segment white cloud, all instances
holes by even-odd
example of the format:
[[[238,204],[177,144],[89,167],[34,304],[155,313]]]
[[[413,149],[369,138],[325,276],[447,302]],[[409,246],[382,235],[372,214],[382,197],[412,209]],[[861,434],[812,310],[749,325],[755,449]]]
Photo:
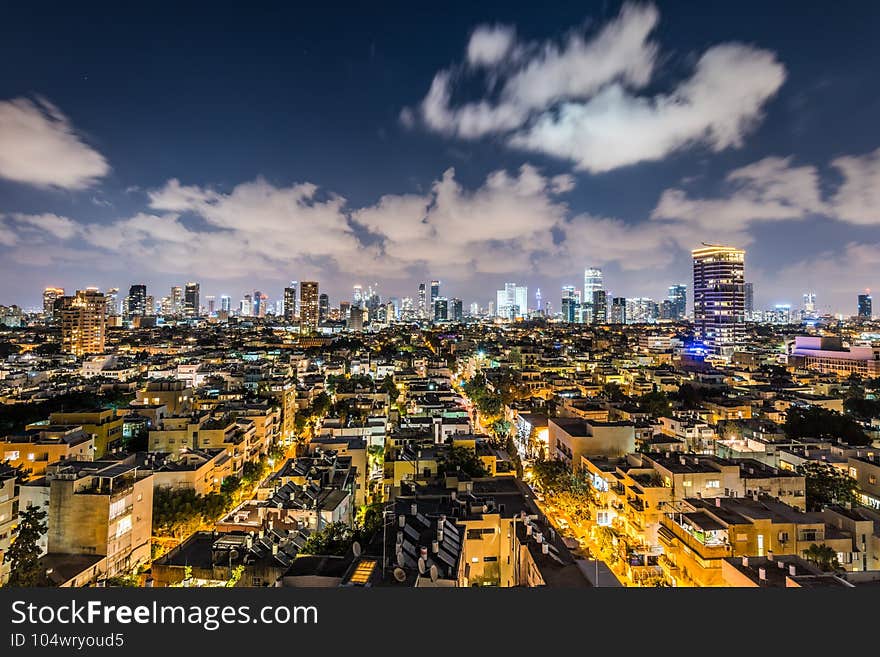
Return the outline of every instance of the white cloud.
[[[580,169],[592,172],[603,172],[640,162],[659,160],[685,146],[701,143],[716,151],[741,145],[746,134],[761,117],[764,104],[776,93],[785,78],[785,70],[772,53],[736,43],[711,48],[700,58],[693,76],[681,84],[669,95],[646,97],[634,95],[619,84],[608,86],[585,103],[567,102],[556,112],[548,112],[540,116],[533,125],[513,135],[508,142],[516,147],[569,159]]]
[[[16,222],[21,225],[34,228],[40,231],[44,231],[55,237],[64,240],[70,239],[79,233],[81,227],[77,223],[69,218],[51,213],[38,214],[40,215],[20,214],[15,214],[11,215]]]
[[[467,59],[469,64],[474,67],[485,66],[490,67],[499,64],[511,51],[515,43],[515,29],[510,26],[500,25],[484,26],[477,27],[471,35],[467,48]]]
[[[84,142],[74,129],[69,120],[55,106],[44,100],[37,102],[22,98],[0,102],[0,177],[41,187],[57,187],[69,189],[87,188],[109,172],[109,165],[103,156]]]
[[[494,133],[505,135],[508,145],[569,160],[580,170],[603,172],[644,161],[657,161],[682,148],[700,143],[715,151],[740,146],[751,129],[761,120],[764,107],[786,79],[785,69],[772,52],[733,42],[710,48],[700,57],[693,75],[666,93],[647,95],[638,93],[650,83],[659,59],[659,46],[650,38],[661,18],[655,5],[625,3],[619,15],[589,37],[574,31],[561,44],[551,40],[537,45],[517,42],[512,29],[481,25],[473,33],[466,56],[470,68],[489,68],[484,98],[456,105],[452,101],[454,86],[468,67],[452,68],[438,72],[419,108],[420,117],[429,130],[470,140]],[[415,114],[409,108],[400,116],[407,126],[414,122]]]
[[[428,93],[420,106],[421,117],[428,127],[436,131],[465,138],[475,138],[496,132],[505,132],[521,127],[535,110],[540,110],[561,99],[587,97],[611,81],[620,80],[629,85],[641,87],[649,81],[656,56],[656,46],[646,40],[660,18],[656,8],[651,5],[626,4],[618,16],[589,40],[580,34],[571,34],[562,46],[550,41],[540,44],[516,44],[513,31],[500,32],[498,27],[481,26],[474,33],[468,46],[468,59],[471,64],[498,65],[504,55],[515,51],[524,55],[508,62],[512,70],[506,73],[498,102],[484,100],[465,104],[457,108],[451,107],[451,94],[455,76],[451,70],[437,72]]]
[[[856,224],[872,225],[880,223],[880,148],[863,156],[844,156],[833,160],[831,164],[843,175],[843,183],[831,199],[830,203],[836,216],[843,220]]]

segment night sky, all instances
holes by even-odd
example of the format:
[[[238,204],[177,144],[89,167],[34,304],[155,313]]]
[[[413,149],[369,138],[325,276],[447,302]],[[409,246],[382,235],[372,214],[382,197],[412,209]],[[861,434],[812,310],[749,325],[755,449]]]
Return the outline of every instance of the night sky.
[[[584,266],[601,266],[612,295],[664,297],[670,284],[691,281],[689,250],[704,240],[746,247],[746,278],[754,282],[757,307],[787,302],[798,308],[804,291],[815,291],[819,310],[855,314],[856,294],[880,284],[880,47],[876,39],[880,4],[719,1],[656,4],[603,2],[290,3],[237,3],[15,3],[4,8],[0,29],[0,303],[36,306],[45,285],[121,287],[144,282],[157,300],[176,284],[198,279],[204,295],[241,296],[258,288],[275,300],[288,280],[318,280],[334,305],[351,296],[351,285],[377,283],[382,296],[415,296],[419,281],[438,278],[444,295],[486,305],[505,280],[525,284],[558,307],[561,285],[582,285]]]

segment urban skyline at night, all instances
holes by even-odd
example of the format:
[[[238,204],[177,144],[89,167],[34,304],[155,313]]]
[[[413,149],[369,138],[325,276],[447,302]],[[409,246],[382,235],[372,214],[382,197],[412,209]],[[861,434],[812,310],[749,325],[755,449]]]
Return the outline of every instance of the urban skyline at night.
[[[450,296],[484,303],[509,280],[542,289],[549,301],[586,266],[601,266],[615,294],[662,298],[667,285],[689,279],[689,250],[705,240],[745,247],[758,308],[797,304],[805,292],[816,291],[821,312],[849,314],[856,294],[879,286],[876,236],[879,140],[870,137],[878,96],[870,80],[878,55],[854,50],[874,10],[859,3],[830,17],[781,2],[757,25],[721,2],[699,7],[612,2],[594,6],[560,8],[552,17],[536,9],[489,3],[437,19],[416,7],[386,27],[352,7],[338,25],[342,45],[315,38],[305,26],[326,16],[315,7],[303,18],[281,9],[208,17],[191,40],[185,26],[196,18],[184,8],[175,26],[129,8],[114,8],[107,17],[131,26],[119,34],[102,30],[85,15],[57,13],[38,35],[16,27],[35,19],[32,8],[16,7],[4,23],[5,61],[0,96],[0,301],[26,307],[39,306],[39,290],[50,285],[116,287],[146,280],[154,291],[196,278],[211,294],[238,296],[247,289],[276,291],[290,278],[319,280],[331,298],[345,299],[352,284],[377,282],[385,296],[412,297],[414,282],[439,278]],[[74,49],[62,64],[32,53],[68,29],[93,47]],[[225,59],[211,37],[232,21],[239,25],[246,51],[235,62]],[[114,86],[121,76],[131,76],[124,94]],[[803,42],[821,44],[821,52],[804,52]],[[154,46],[166,54],[147,58]]]

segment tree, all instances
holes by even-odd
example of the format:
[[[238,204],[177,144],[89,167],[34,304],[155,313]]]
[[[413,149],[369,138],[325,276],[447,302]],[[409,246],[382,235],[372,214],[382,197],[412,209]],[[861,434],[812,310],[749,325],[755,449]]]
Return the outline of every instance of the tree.
[[[704,396],[698,388],[688,383],[680,385],[678,392],[675,396],[686,410],[692,410],[698,408]]]
[[[17,534],[4,556],[4,562],[9,562],[11,569],[8,586],[17,587],[33,587],[38,586],[44,581],[44,574],[39,564],[40,552],[38,546],[40,538],[47,530],[46,518],[48,513],[38,507],[30,506],[20,514]]]
[[[871,444],[871,440],[860,426],[851,418],[845,415],[819,407],[812,407],[804,408],[792,406],[788,409],[784,430],[788,438],[796,438],[811,437],[844,442],[852,446],[866,446]]]
[[[460,471],[474,478],[485,477],[487,472],[483,463],[477,456],[475,451],[466,447],[460,446],[452,446],[442,458],[443,462],[443,469],[444,473],[452,473]]]
[[[400,392],[395,383],[392,376],[388,375],[382,381],[381,390],[387,393],[391,404],[395,404],[400,395]]]
[[[797,472],[805,476],[807,504],[809,511],[820,511],[823,506],[834,504],[859,504],[858,486],[856,480],[827,462],[817,461],[810,461],[797,467]]]
[[[603,394],[609,401],[617,403],[625,401],[627,398],[623,392],[619,384],[611,382],[604,385],[602,390]]]
[[[638,404],[640,409],[651,414],[655,419],[663,416],[670,416],[672,411],[672,407],[668,397],[663,391],[653,391],[645,394],[638,398]]]
[[[302,549],[302,553],[306,554],[340,556],[344,556],[351,546],[355,539],[355,535],[352,529],[346,524],[342,522],[335,522],[327,525],[321,529],[314,532],[307,539]]]
[[[824,572],[830,572],[842,570],[834,549],[824,543],[820,545],[813,543],[804,552],[804,557],[815,564]]]

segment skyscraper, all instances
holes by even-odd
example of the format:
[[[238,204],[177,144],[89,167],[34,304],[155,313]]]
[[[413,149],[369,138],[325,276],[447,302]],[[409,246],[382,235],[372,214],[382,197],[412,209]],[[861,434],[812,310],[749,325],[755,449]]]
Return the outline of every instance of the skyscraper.
[[[294,323],[297,316],[297,281],[292,281],[290,285],[284,288],[283,294],[284,310],[284,318],[287,323]]]
[[[88,354],[102,353],[104,351],[106,319],[106,297],[97,290],[91,288],[86,290],[78,290],[74,297],[61,297],[59,301],[61,320],[62,351],[78,357]]]
[[[498,317],[512,320],[524,317],[528,311],[527,307],[528,287],[514,283],[505,283],[505,289],[497,291],[496,298],[496,313]]]
[[[580,314],[580,304],[577,291],[574,286],[564,286],[562,289],[561,310],[562,309],[563,322],[574,323],[579,322]]]
[[[543,311],[542,296],[540,288],[537,288],[535,295],[536,309],[538,312]]]
[[[321,322],[325,321],[328,317],[329,313],[329,296],[323,293],[319,295],[319,321]]]
[[[417,313],[419,319],[425,319],[427,310],[426,299],[426,283],[420,283],[418,290]]]
[[[231,297],[228,295],[221,295],[220,300],[220,307],[221,311],[227,313],[231,312]]]
[[[718,355],[729,356],[745,341],[744,313],[745,309],[744,261],[745,251],[734,247],[717,245],[705,245],[692,251],[694,274],[693,292],[694,296],[694,322],[696,335],[711,352]]]
[[[744,315],[746,319],[750,318],[754,312],[754,287],[752,282],[743,282],[744,310]]]
[[[449,303],[447,298],[438,296],[434,300],[434,315],[433,319],[436,322],[449,320]]]
[[[613,324],[627,324],[627,299],[624,297],[613,297],[611,303],[611,313],[610,322]]]
[[[668,319],[678,320],[685,319],[687,312],[687,286],[683,284],[674,284],[668,288],[668,294],[667,299],[670,303],[670,315]]]
[[[213,315],[215,311],[215,307],[216,297],[212,295],[206,296],[207,306],[207,311],[209,315]]]
[[[584,284],[582,302],[583,306],[582,310],[583,316],[583,320],[586,324],[594,322],[593,295],[595,291],[604,289],[602,269],[597,268],[586,268],[584,272]]]
[[[107,316],[115,316],[119,314],[119,302],[118,300],[119,288],[114,287],[112,288],[108,288],[105,293],[106,303],[106,309],[105,311]]]
[[[300,327],[301,332],[313,332],[317,331],[319,320],[319,286],[318,282],[312,281],[303,281],[300,286]]]
[[[812,315],[815,311],[816,295],[814,292],[806,292],[803,296],[803,307],[804,313],[808,315]]]
[[[190,282],[186,284],[184,294],[184,314],[188,317],[198,317],[200,314],[200,285],[196,282]]]
[[[54,318],[54,306],[57,299],[64,296],[64,289],[62,288],[48,287],[44,289],[43,296],[43,314],[48,318]]]
[[[171,314],[178,315],[183,315],[185,310],[183,287],[179,286],[175,286],[171,288]]]
[[[143,316],[147,314],[147,289],[145,284],[135,284],[130,287],[127,299],[127,317]]]
[[[463,304],[461,299],[457,298],[452,298],[450,301],[450,314],[449,318],[453,321],[458,322],[462,321],[463,317]]]
[[[431,307],[433,307],[435,300],[439,297],[439,293],[440,283],[438,280],[432,280],[430,288],[430,297]]]
[[[592,323],[597,324],[606,324],[608,318],[607,295],[605,290],[601,289],[593,290],[592,303]]]
[[[866,293],[858,295],[858,319],[872,319],[872,298],[870,294],[870,290],[866,290]]]

